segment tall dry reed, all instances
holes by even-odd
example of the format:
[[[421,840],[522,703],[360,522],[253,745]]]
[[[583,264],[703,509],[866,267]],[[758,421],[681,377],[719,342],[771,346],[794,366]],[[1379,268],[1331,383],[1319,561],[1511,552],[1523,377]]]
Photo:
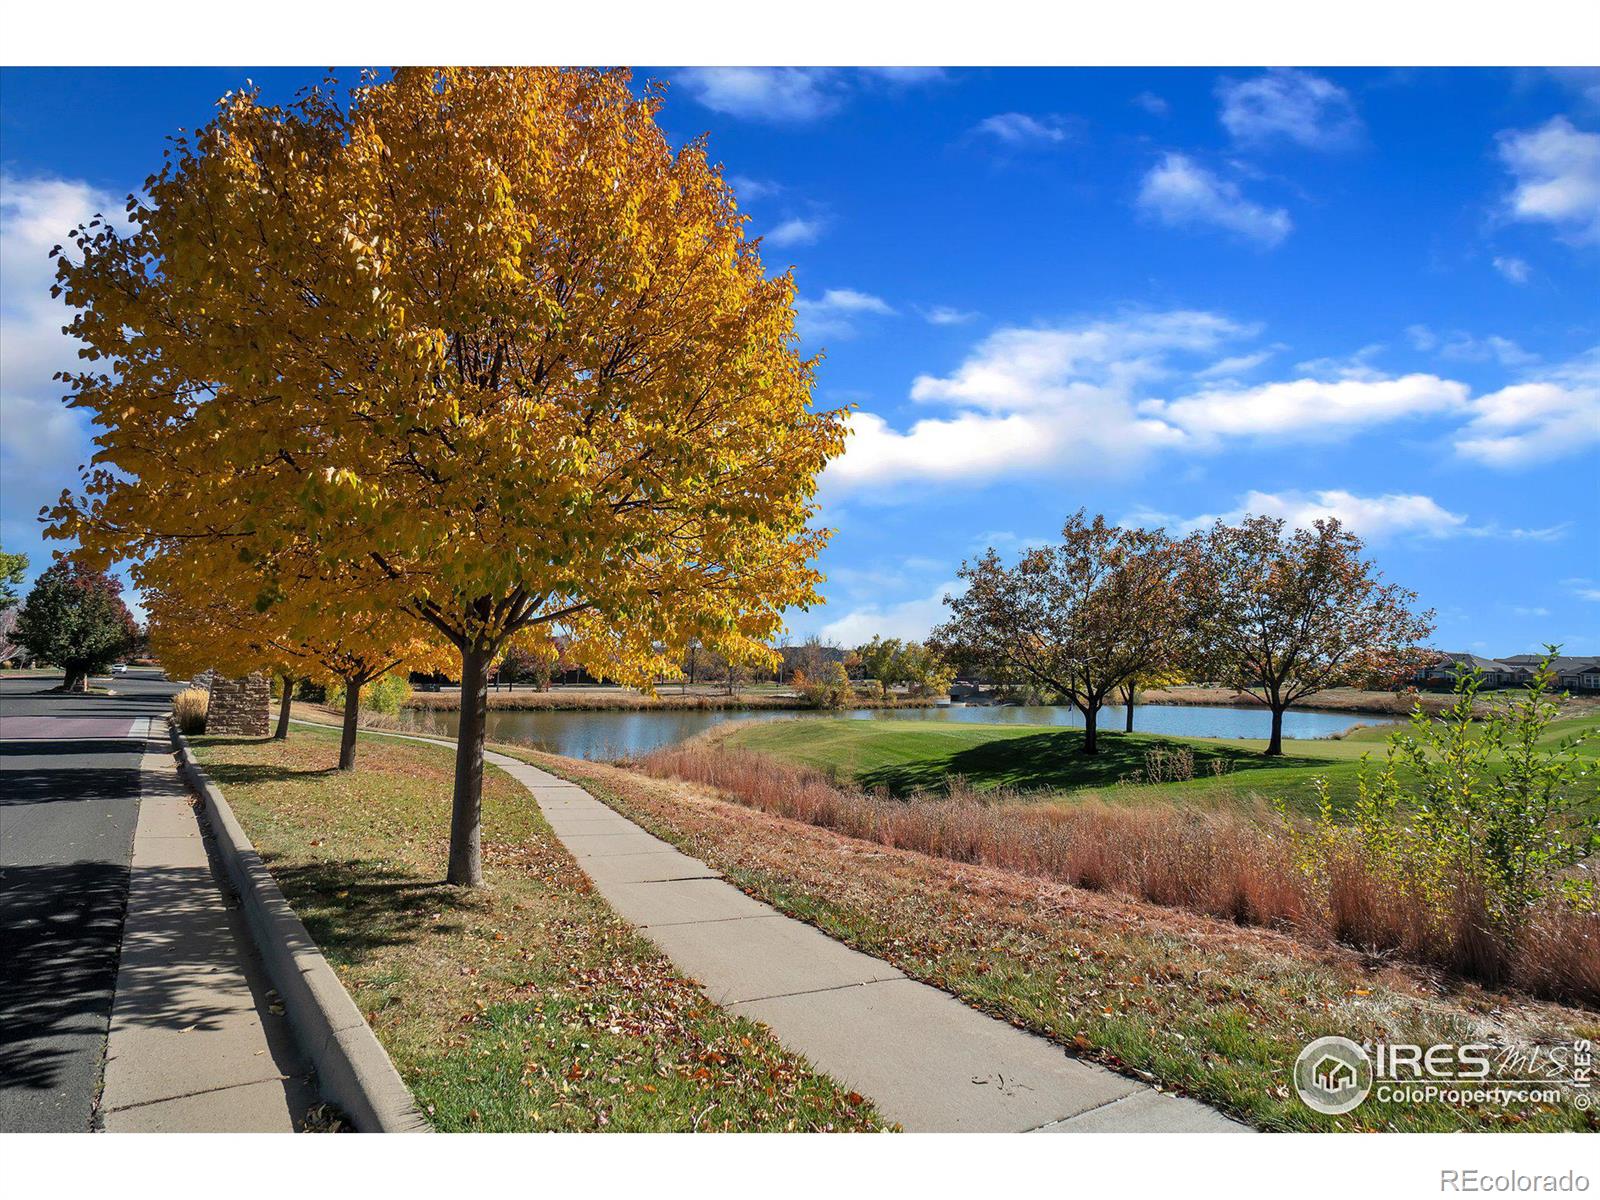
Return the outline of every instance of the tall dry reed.
[[[1005,792],[978,793],[956,778],[945,792],[903,798],[845,788],[822,772],[704,743],[690,743],[653,752],[637,764],[650,775],[705,784],[738,803],[881,845],[1025,874],[1252,925],[1285,928],[1312,942],[1334,941],[1379,953],[1392,953],[1495,986],[1511,984],[1545,997],[1600,1003],[1600,918],[1552,902],[1535,914],[1515,944],[1495,932],[1480,901],[1464,890],[1444,915],[1368,868],[1350,846],[1334,847],[1309,875],[1296,860],[1296,844],[1282,818],[1271,812],[1211,811],[1177,805],[1113,806],[1093,799],[1067,806],[1033,802]]]

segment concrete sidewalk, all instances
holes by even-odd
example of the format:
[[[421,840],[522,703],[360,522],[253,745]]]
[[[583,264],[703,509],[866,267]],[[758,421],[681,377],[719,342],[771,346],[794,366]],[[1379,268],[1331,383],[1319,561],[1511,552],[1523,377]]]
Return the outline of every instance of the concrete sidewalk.
[[[574,784],[506,755],[486,751],[485,758],[523,784],[600,893],[621,916],[635,924],[718,1004],[768,1026],[787,1048],[805,1055],[816,1066],[874,1101],[881,1113],[910,1131],[1171,1132],[1251,1132],[1248,1128],[1197,1101],[1170,1095],[1068,1055],[1056,1044],[999,1021],[746,895],[702,863],[641,829]],[[412,734],[382,735],[443,745],[451,743]]]
[[[884,1115],[913,1131],[1245,1132],[1246,1128],[1197,1101],[1170,1095],[1070,1056],[1050,1041],[1016,1029],[900,972],[884,961],[859,953],[739,891],[704,864],[646,832],[573,784],[518,760],[491,752],[484,756],[530,790],[557,834],[613,908],[647,935],[720,1006],[769,1026],[785,1046],[874,1101]]]
[[[193,801],[181,782],[163,739],[148,742],[140,767],[142,785],[128,889],[128,905],[110,1023],[103,1091],[97,1110],[98,1125],[109,1131],[289,1132],[297,1129],[318,1097],[281,1011],[277,1012],[252,942],[214,871]]]

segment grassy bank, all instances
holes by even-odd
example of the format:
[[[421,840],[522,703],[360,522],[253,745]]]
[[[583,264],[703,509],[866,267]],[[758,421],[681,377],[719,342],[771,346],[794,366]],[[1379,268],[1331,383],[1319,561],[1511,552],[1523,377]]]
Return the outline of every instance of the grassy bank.
[[[746,891],[846,942],[1002,1018],[1055,1039],[1069,1051],[1210,1102],[1262,1128],[1313,1130],[1600,1130],[1598,1118],[1568,1105],[1515,1109],[1369,1101],[1353,1113],[1332,1118],[1313,1113],[1294,1096],[1289,1071],[1306,1041],[1326,1034],[1421,1042],[1564,1043],[1600,1035],[1600,1016],[1586,1010],[1485,991],[1334,946],[1315,947],[1284,935],[1059,884],[1014,871],[940,859],[725,802],[705,787],[513,748],[506,749],[581,783],[610,805],[727,874]]]
[[[816,769],[868,790],[885,789],[896,796],[942,791],[953,776],[974,790],[1059,794],[1094,790],[1109,797],[1132,787],[1142,793],[1150,778],[1188,772],[1190,779],[1165,778],[1158,789],[1198,802],[1242,803],[1262,794],[1283,794],[1293,806],[1310,811],[1315,802],[1314,778],[1326,775],[1338,798],[1352,794],[1361,755],[1381,748],[1385,731],[1379,728],[1358,729],[1343,739],[1288,741],[1285,756],[1266,758],[1264,741],[1202,739],[1101,731],[1099,754],[1082,755],[1082,730],[1049,726],[1009,726],[879,720],[798,724],[785,722],[737,727],[716,739],[720,745]],[[1169,755],[1175,750],[1187,753],[1187,767]]]
[[[1343,738],[1288,740],[1282,757],[1265,757],[1265,740],[1184,738],[1162,735],[1101,732],[1099,754],[1083,755],[1081,730],[1044,726],[963,725],[909,721],[876,721],[750,724],[706,735],[709,743],[734,751],[746,751],[811,768],[866,790],[883,789],[896,796],[944,791],[952,777],[976,792],[998,791],[1068,802],[1092,797],[1113,805],[1145,805],[1157,801],[1178,801],[1200,808],[1234,808],[1251,814],[1281,799],[1293,813],[1312,814],[1319,803],[1319,780],[1324,781],[1337,811],[1355,800],[1363,755],[1381,759],[1393,727],[1375,726],[1355,729]],[[1544,740],[1549,742],[1600,726],[1600,715],[1591,714],[1554,721]],[[1586,756],[1600,755],[1600,737],[1581,747]]]
[[[287,742],[198,738],[197,755],[222,789],[289,899],[355,998],[429,1118],[440,1130],[769,1130],[873,1129],[881,1124],[870,1106],[788,1052],[762,1029],[718,1009],[598,898],[521,787],[493,767],[485,771],[483,808],[486,888],[469,892],[444,885],[453,756],[446,748],[363,735],[357,772],[337,773],[337,733],[297,727]]]

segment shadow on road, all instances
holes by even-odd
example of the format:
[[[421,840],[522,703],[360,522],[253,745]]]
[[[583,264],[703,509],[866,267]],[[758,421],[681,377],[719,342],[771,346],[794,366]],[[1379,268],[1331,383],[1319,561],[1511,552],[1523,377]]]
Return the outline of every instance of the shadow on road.
[[[61,1065],[75,1050],[65,1041],[103,1030],[110,1012],[129,877],[126,866],[104,863],[84,862],[41,866],[10,866],[0,869],[0,1087],[50,1090],[56,1086]],[[41,895],[52,901],[47,909],[39,904]]]

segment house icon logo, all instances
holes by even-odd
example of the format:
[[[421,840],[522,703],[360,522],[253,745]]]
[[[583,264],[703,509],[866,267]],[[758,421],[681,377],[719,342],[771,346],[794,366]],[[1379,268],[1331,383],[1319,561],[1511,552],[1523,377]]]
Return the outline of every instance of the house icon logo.
[[[1365,1051],[1356,1043],[1345,1037],[1329,1036],[1312,1041],[1302,1051],[1295,1062],[1294,1077],[1296,1089],[1303,1102],[1315,1111],[1329,1115],[1337,1115],[1351,1111],[1364,1101],[1371,1089],[1373,1073],[1371,1063]]]

